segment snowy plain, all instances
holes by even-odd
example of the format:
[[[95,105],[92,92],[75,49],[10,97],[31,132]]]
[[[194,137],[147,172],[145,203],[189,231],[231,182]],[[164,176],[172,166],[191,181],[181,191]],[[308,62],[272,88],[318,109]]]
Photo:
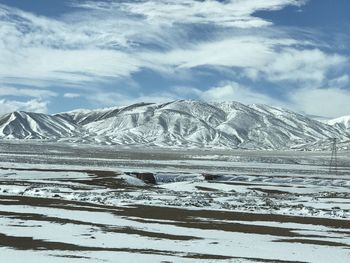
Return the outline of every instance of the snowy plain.
[[[15,262],[149,262],[350,262],[350,152],[339,152],[339,168],[337,174],[329,174],[329,152],[214,150],[191,150],[102,146],[2,141],[0,147],[0,257]],[[157,183],[152,185],[126,174],[132,172],[153,173]],[[202,174],[214,175],[212,180],[206,180]]]

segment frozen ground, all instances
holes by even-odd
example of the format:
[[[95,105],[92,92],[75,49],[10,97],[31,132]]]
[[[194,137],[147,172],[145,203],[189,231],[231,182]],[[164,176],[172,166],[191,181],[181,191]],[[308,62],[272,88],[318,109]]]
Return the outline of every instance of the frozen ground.
[[[350,152],[339,153],[339,168],[337,174],[328,174],[329,152],[230,151],[170,150],[151,148],[126,148],[28,143],[0,142],[0,258],[12,262],[130,262],[350,262]],[[124,173],[133,172],[152,172],[158,184],[152,186]],[[211,181],[205,180],[201,173],[211,174]]]

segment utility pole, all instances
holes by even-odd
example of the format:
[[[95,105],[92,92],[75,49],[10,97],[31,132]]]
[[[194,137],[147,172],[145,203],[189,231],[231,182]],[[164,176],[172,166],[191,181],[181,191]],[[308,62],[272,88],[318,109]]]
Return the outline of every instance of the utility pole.
[[[332,152],[331,157],[329,169],[329,174],[332,175],[337,175],[338,169],[337,152],[337,140],[336,138],[332,138],[331,141],[332,144],[331,147]]]

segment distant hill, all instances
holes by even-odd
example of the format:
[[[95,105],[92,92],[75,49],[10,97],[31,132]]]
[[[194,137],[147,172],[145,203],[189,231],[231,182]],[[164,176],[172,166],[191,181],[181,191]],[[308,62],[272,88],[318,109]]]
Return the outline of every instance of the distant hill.
[[[314,150],[328,148],[330,138],[337,138],[342,142],[348,142],[350,137],[348,132],[350,116],[345,125],[340,125],[336,122],[323,123],[288,110],[264,105],[246,105],[236,102],[210,103],[186,100],[180,100],[164,104],[146,103],[141,103],[128,106],[97,110],[79,110],[53,115],[49,115],[24,112],[16,112],[0,116],[0,138],[7,139],[43,139],[61,141],[69,141],[105,144],[143,145],[166,147],[210,147],[252,149],[301,149]]]

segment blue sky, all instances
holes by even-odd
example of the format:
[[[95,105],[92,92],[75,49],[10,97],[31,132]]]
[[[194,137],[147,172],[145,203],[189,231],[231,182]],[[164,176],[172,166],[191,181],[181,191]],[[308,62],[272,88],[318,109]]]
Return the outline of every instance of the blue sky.
[[[21,110],[51,113],[66,111],[78,108],[95,108],[125,105],[141,101],[152,102],[162,102],[178,99],[192,99],[208,101],[239,101],[246,104],[261,103],[277,106],[312,115],[331,117],[350,115],[350,78],[349,74],[350,42],[350,0],[230,0],[222,1],[208,0],[204,1],[188,0],[107,0],[103,1],[65,0],[0,0],[0,113]]]

